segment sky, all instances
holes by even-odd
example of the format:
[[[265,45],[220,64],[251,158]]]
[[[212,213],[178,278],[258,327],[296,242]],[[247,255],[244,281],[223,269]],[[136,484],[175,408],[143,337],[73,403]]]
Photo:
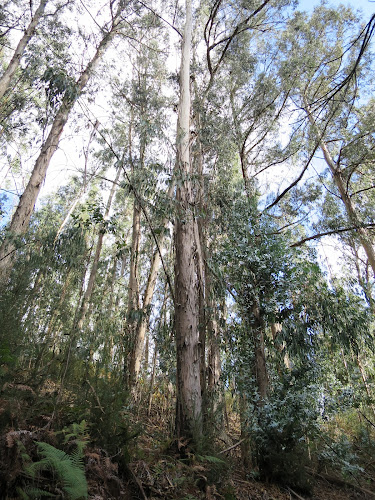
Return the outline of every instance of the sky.
[[[55,190],[58,186],[66,184],[73,173],[81,170],[82,158],[82,149],[85,145],[85,138],[68,132],[61,143],[61,147],[55,155],[48,171],[48,176],[39,198],[39,202],[41,197]],[[328,0],[327,4],[331,6],[337,6],[341,4],[347,5],[363,11],[363,21],[366,23],[375,11],[375,1],[363,0]],[[320,1],[316,0],[300,0],[298,9],[310,12],[315,6],[319,5]],[[7,212],[9,217],[12,205],[18,202],[18,196],[10,197],[7,204],[4,208]],[[326,245],[324,251],[333,254],[333,248],[331,251]],[[3,220],[3,224],[7,222],[8,218],[6,216]],[[65,146],[68,141],[70,145],[69,149]],[[68,131],[70,127],[66,127]],[[328,243],[328,239],[324,240]]]
[[[366,18],[370,19],[371,15],[375,13],[375,1],[363,0],[328,0],[327,4],[331,6],[337,6],[341,4],[347,6],[351,6],[354,10],[358,9],[362,10]],[[314,0],[299,0],[299,10],[311,11],[317,5],[319,5],[320,1]]]

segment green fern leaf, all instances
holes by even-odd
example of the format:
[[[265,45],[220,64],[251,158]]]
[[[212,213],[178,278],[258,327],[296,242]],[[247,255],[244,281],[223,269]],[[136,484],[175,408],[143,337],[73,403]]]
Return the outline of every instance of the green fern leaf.
[[[87,483],[84,472],[84,467],[81,455],[78,450],[71,456],[60,450],[44,442],[37,442],[38,450],[39,454],[43,457],[39,462],[35,462],[26,467],[25,471],[30,477],[35,478],[37,473],[44,470],[51,470],[60,482],[64,491],[70,500],[78,500],[87,498],[88,494],[87,489]]]

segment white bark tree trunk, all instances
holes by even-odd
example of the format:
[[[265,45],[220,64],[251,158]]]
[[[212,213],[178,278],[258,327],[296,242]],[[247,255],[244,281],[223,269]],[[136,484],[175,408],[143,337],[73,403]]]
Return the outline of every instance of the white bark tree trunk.
[[[357,209],[347,191],[344,177],[341,170],[332,157],[328,148],[327,144],[323,139],[312,115],[310,107],[305,97],[304,100],[305,110],[311,125],[318,137],[320,147],[322,151],[326,163],[330,170],[333,180],[337,187],[346,210],[349,220],[356,229],[360,242],[363,247],[375,277],[375,254],[373,244],[370,236],[366,228],[361,223],[359,218]]]
[[[189,136],[191,103],[190,98],[190,62],[192,31],[192,9],[191,0],[186,0],[186,19],[183,36],[180,75],[180,88],[179,111],[177,129],[177,179],[178,186],[176,195],[177,205],[177,217],[175,231],[175,245],[176,249],[175,266],[175,316],[177,359],[177,400],[176,431],[178,436],[188,436],[197,439],[202,433],[202,401],[200,377],[200,356],[198,322],[197,281],[194,257],[194,215],[192,211],[193,197],[191,181],[190,142]]]
[[[5,283],[9,277],[16,248],[17,248],[15,239],[24,235],[28,228],[30,219],[39,193],[46,176],[47,170],[52,157],[58,147],[59,141],[70,113],[79,95],[84,89],[92,74],[109,44],[115,35],[119,25],[118,17],[122,11],[120,9],[112,22],[111,30],[105,34],[98,47],[95,54],[79,78],[76,83],[77,91],[77,97],[73,99],[65,97],[57,113],[48,136],[37,159],[33,170],[31,176],[10,223],[8,234],[0,248],[0,285]]]
[[[41,1],[36,11],[23,35],[18,44],[16,48],[12,58],[3,74],[0,79],[0,99],[2,98],[10,86],[11,81],[20,64],[20,61],[26,47],[33,35],[36,27],[44,13],[45,7],[49,0],[41,0]]]

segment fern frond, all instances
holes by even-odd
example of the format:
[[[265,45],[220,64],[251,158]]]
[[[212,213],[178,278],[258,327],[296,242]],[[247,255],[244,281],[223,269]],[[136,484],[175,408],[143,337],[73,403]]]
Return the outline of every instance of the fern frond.
[[[218,457],[206,455],[202,456],[201,455],[197,455],[197,457],[200,461],[205,462],[207,462],[220,465],[225,465],[226,462]]]
[[[62,485],[64,491],[70,500],[78,500],[83,498],[87,498],[87,484],[84,472],[84,467],[81,455],[78,450],[71,456],[47,443],[43,442],[37,442],[38,450],[39,454],[43,457],[40,461],[31,464],[25,468],[25,471],[30,477],[35,478],[37,472],[45,470],[51,470],[55,474]]]
[[[51,492],[34,487],[30,487],[26,489],[29,498],[32,499],[36,499],[36,500],[42,497],[50,498],[54,498],[58,496],[56,495],[51,493]]]

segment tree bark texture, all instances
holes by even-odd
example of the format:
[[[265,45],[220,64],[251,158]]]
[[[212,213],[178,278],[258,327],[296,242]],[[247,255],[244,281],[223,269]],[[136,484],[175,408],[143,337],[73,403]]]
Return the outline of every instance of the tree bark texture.
[[[193,199],[192,187],[190,177],[191,173],[189,136],[191,103],[190,98],[190,63],[192,28],[192,11],[191,0],[186,0],[186,18],[183,36],[180,75],[180,88],[179,109],[177,129],[177,186],[176,198],[177,204],[177,217],[175,229],[175,310],[176,343],[177,351],[177,394],[176,417],[176,431],[178,437],[190,437],[197,439],[201,435],[202,429],[201,413],[202,409],[202,402],[200,376],[200,354],[198,320],[198,307],[196,265],[194,261],[195,253],[194,215],[192,211]]]

